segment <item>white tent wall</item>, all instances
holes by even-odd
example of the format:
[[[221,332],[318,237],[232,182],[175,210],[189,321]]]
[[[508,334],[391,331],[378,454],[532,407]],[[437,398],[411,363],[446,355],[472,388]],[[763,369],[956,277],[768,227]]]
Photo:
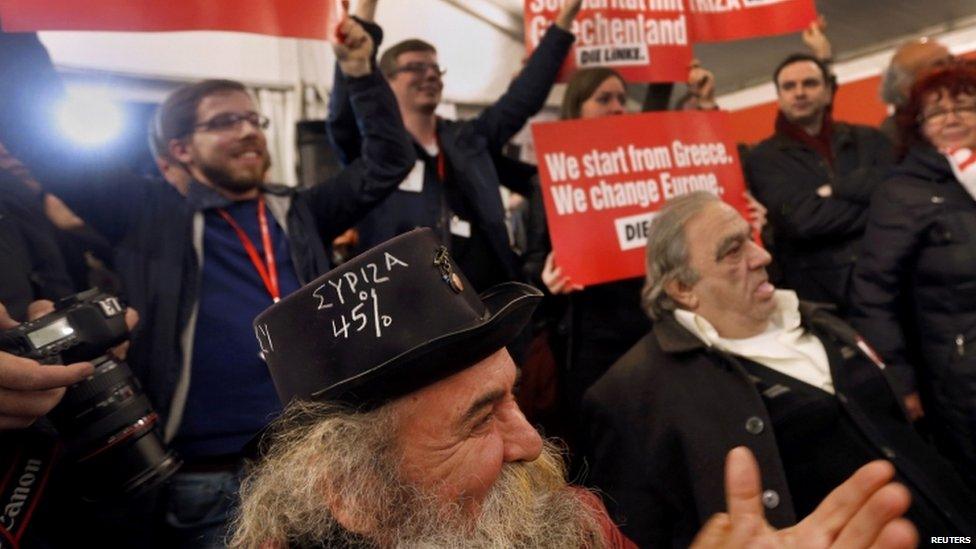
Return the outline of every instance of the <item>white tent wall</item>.
[[[891,46],[878,51],[834,63],[833,70],[840,84],[880,75],[887,67],[897,45],[913,37],[907,36],[894,42]],[[776,100],[776,93],[771,81],[731,93],[718,96],[717,100],[724,110],[737,110]],[[969,21],[960,28],[948,32],[936,33],[927,35],[944,44],[956,55],[976,51],[976,22]]]
[[[242,81],[254,91],[264,112],[273,119],[273,128],[269,136],[274,163],[273,180],[295,184],[295,121],[325,117],[328,91],[331,87],[334,57],[327,43],[239,33],[205,32],[145,33],[44,32],[39,34],[69,87],[101,88],[112,99],[135,101],[160,102],[176,85],[205,78],[227,78]],[[520,66],[524,53],[515,16],[500,8],[497,0],[384,0],[380,2],[376,18],[385,30],[384,47],[410,37],[422,37],[437,46],[440,64],[447,70],[442,116],[468,116],[494,101],[504,90]],[[891,46],[835,64],[841,83],[881,73],[892,52]],[[718,101],[726,109],[736,110],[775,99],[772,85],[763,84],[721,96]],[[976,45],[976,26],[969,24],[937,37],[957,52],[972,51]],[[550,97],[550,107],[560,100],[562,85]]]
[[[63,73],[69,92],[73,88],[99,89],[114,100],[159,102],[179,84],[207,78],[226,78],[241,81],[254,91],[263,112],[273,120],[269,140],[274,163],[271,179],[289,184],[296,184],[295,121],[325,116],[335,57],[326,42],[221,32],[121,33],[51,31],[39,33],[57,68]],[[446,68],[443,115],[450,117],[455,114],[454,104],[485,105],[497,98],[505,89],[524,55],[522,43],[510,33],[444,0],[389,0],[380,3],[377,20],[385,30],[384,47],[406,38],[421,37],[438,47],[440,64]],[[492,7],[483,0],[469,0],[481,9]]]

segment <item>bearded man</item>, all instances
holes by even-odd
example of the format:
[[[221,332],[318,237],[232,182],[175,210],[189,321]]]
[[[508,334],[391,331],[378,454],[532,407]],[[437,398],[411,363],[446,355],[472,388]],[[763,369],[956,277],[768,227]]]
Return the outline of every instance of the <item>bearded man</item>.
[[[333,178],[307,190],[264,183],[270,160],[264,131],[268,123],[241,82],[211,79],[179,88],[165,100],[156,119],[159,141],[191,180],[182,185],[101,174],[86,181],[51,181],[50,189],[111,241],[128,301],[144,317],[143,330],[134,333],[129,359],[162,419],[166,440],[184,457],[185,465],[165,489],[165,546],[193,547],[219,544],[236,495],[243,446],[281,410],[270,376],[258,355],[250,322],[267,306],[330,269],[328,244],[393,189],[414,164],[415,156],[389,86],[371,64],[373,43],[356,22],[344,22],[345,43],[335,47],[339,65],[354,86],[353,107],[366,135],[362,159]]]
[[[242,487],[242,501],[231,545],[241,547],[489,547],[564,548],[637,547],[617,530],[596,495],[566,484],[561,453],[528,423],[515,401],[516,368],[505,348],[529,320],[542,293],[527,285],[511,282],[493,287],[479,296],[430,229],[418,229],[390,240],[330,272],[258,316],[254,328],[281,400],[291,403],[260,444],[262,457]],[[895,519],[909,503],[903,488],[886,484],[891,467],[879,462],[866,467],[827,500],[813,517],[791,530],[773,532],[763,520],[756,466],[749,453],[739,448],[730,454],[727,476],[729,514],[720,514],[703,529],[697,547],[736,547],[760,542],[790,545],[797,540],[822,540],[814,547],[866,547],[877,541],[892,547],[909,546],[915,540],[911,526]]]

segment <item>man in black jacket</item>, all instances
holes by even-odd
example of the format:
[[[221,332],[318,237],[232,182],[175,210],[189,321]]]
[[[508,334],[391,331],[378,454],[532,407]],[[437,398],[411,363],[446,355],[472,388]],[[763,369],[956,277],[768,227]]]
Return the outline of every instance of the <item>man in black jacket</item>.
[[[745,159],[745,173],[753,195],[767,207],[773,234],[772,246],[783,275],[782,286],[795,290],[801,299],[834,304],[842,315],[846,314],[851,273],[858,255],[871,193],[882,180],[892,160],[891,143],[878,131],[872,128],[833,121],[830,110],[835,88],[833,77],[824,63],[809,54],[794,54],[780,63],[773,76],[779,103],[775,134],[755,147]]]
[[[416,165],[395,191],[359,224],[361,248],[366,249],[416,227],[433,227],[447,244],[479,292],[501,282],[522,279],[517,257],[511,249],[499,187],[503,184],[525,196],[532,194],[527,184],[515,189],[508,171],[516,172],[510,161],[502,158],[501,149],[530,117],[542,108],[574,38],[570,30],[582,0],[566,1],[555,21],[504,95],[471,120],[453,121],[439,118],[434,112],[441,100],[444,72],[439,65],[436,49],[429,43],[416,39],[405,40],[388,48],[380,58],[379,66],[395,93],[405,125],[413,139],[418,158]],[[346,79],[337,74],[331,98],[328,125],[330,136],[341,158],[349,162],[359,156],[359,133],[349,114],[346,98]],[[356,9],[367,20],[373,16],[361,6]],[[379,27],[370,23],[374,37],[382,35]],[[363,2],[373,7],[376,2]]]
[[[950,465],[917,435],[909,423],[875,353],[848,325],[821,309],[798,301],[794,292],[776,291],[765,273],[771,256],[750,239],[750,226],[734,209],[708,193],[696,193],[675,200],[657,214],[648,232],[647,279],[643,302],[655,321],[652,331],[628,352],[586,394],[584,414],[593,449],[591,484],[600,487],[618,505],[614,517],[623,523],[622,531],[642,547],[685,546],[702,523],[723,506],[722,458],[733,446],[748,446],[756,456],[762,472],[762,501],[769,522],[776,527],[787,527],[812,512],[818,501],[860,466],[874,459],[888,459],[914,497],[906,517],[916,524],[924,541],[931,536],[976,536],[976,497],[968,491]]]

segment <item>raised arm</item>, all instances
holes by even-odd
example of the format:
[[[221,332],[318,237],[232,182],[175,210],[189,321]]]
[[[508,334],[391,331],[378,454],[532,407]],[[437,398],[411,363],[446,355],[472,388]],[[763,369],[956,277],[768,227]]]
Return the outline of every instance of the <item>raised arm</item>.
[[[519,74],[512,82],[504,94],[492,105],[483,111],[474,121],[479,132],[487,138],[490,150],[500,150],[524,125],[529,118],[534,115],[543,107],[561,66],[575,38],[571,31],[572,23],[580,8],[582,0],[567,0],[563,6],[554,23],[547,31]]]
[[[414,165],[416,158],[411,139],[404,126],[392,91],[372,61],[374,51],[373,40],[360,24],[353,20],[343,22],[344,44],[334,46],[339,68],[343,73],[347,87],[350,107],[362,138],[362,155],[331,180],[315,187],[308,191],[321,236],[328,241],[348,228],[397,187]]]
[[[326,121],[326,127],[330,141],[342,165],[348,165],[361,156],[362,138],[350,100],[347,78],[336,61],[332,90],[330,94],[329,111]],[[372,64],[376,67],[376,55],[383,38],[383,29],[372,21],[375,13],[376,0],[362,0],[352,18],[359,23],[373,41]]]

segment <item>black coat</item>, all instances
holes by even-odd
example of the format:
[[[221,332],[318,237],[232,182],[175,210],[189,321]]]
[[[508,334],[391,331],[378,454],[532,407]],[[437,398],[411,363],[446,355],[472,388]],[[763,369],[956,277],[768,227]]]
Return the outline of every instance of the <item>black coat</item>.
[[[905,392],[920,391],[926,412],[941,448],[971,472],[976,466],[976,202],[957,181],[945,157],[926,145],[913,149],[872,201],[864,243],[866,248],[855,272],[853,294],[854,324],[872,342],[896,376]]]
[[[583,405],[585,423],[593,449],[592,472],[588,482],[608,495],[607,506],[624,533],[642,547],[686,547],[711,515],[725,510],[724,461],[727,453],[736,446],[748,446],[759,462],[763,491],[776,493],[763,497],[767,522],[777,528],[788,527],[798,521],[774,429],[754,426],[774,426],[759,390],[738,358],[707,346],[670,315],[654,323],[653,329],[619,360],[587,393]],[[802,326],[820,338],[830,359],[831,374],[838,396],[855,382],[884,375],[859,349],[856,334],[849,326],[821,308],[801,303]],[[931,466],[921,469],[912,465],[898,468],[919,485],[940,488],[959,485],[941,475],[958,479],[922,440],[911,432],[894,393],[889,391],[883,402],[905,426],[900,433],[918,444],[902,444],[905,463]],[[955,494],[937,490],[938,500],[966,511],[973,503]]]
[[[508,280],[521,280],[521,268],[517,257],[511,249],[505,222],[505,210],[499,191],[500,184],[528,197],[532,190],[519,164],[502,157],[501,148],[525,125],[526,121],[543,107],[560,68],[574,40],[573,34],[552,25],[522,70],[502,96],[473,119],[461,121],[437,119],[437,134],[453,180],[472,210],[472,221],[485,236],[498,269]],[[416,227],[415,219],[431,219],[430,213],[423,210],[413,193],[398,190],[385,199],[363,222],[372,241],[362,243],[363,247],[369,247]],[[344,162],[358,157],[359,130],[348,112],[344,78],[337,73],[330,101],[330,113],[327,124],[331,141]],[[365,27],[375,38],[383,35],[374,23]]]
[[[4,194],[0,198],[0,301],[6,308],[11,318],[22,322],[27,320],[27,308],[31,302],[40,299],[58,300],[73,293],[73,286],[66,273],[65,263],[55,239],[56,228],[45,217],[39,206],[20,199],[7,187],[21,184],[14,181],[7,181],[7,175],[0,169],[0,188]]]
[[[860,250],[860,242],[865,226],[867,208],[872,192],[885,176],[892,160],[891,144],[877,129],[837,122],[833,127],[831,146],[835,158],[833,170],[821,155],[798,141],[781,134],[776,134],[757,145],[746,158],[744,167],[749,186],[755,197],[767,207],[776,259],[783,275],[782,286],[794,289],[802,300],[835,304],[842,312],[847,308],[850,277]],[[828,198],[820,198],[815,191],[824,184],[831,184],[833,195]]]

